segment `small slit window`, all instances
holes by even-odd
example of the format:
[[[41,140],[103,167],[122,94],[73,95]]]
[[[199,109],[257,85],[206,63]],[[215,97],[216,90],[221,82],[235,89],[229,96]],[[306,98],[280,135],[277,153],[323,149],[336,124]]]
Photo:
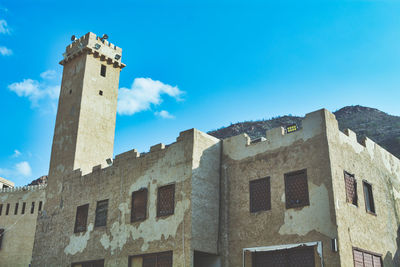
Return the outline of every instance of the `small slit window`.
[[[2,214],[3,204],[0,204],[0,217]]]
[[[14,215],[17,215],[18,213],[18,211],[19,203],[17,203],[15,204]]]
[[[263,178],[255,180],[249,182],[250,200],[250,212],[254,212],[270,210],[271,208],[271,203],[270,182],[270,177],[265,177],[267,178]]]
[[[4,236],[5,230],[4,229],[0,229],[0,250],[2,247],[2,241]]]
[[[346,202],[350,203],[356,206],[358,205],[357,189],[357,183],[355,178],[354,175],[344,172],[345,187],[346,193]]]
[[[96,211],[95,222],[95,227],[102,226],[106,226],[107,221],[108,205],[108,200],[97,201]]]
[[[161,187],[158,188],[157,210],[157,217],[166,216],[174,214],[174,206],[175,184],[165,186]]]
[[[147,198],[148,192],[147,187],[143,189],[139,190],[132,193],[132,197],[131,216],[131,222],[140,221],[145,220],[147,215]]]
[[[100,75],[104,77],[106,77],[106,66],[105,65],[101,65],[101,70]]]
[[[375,214],[375,208],[373,194],[372,189],[372,185],[365,181],[363,181],[364,194],[365,200],[365,204],[367,212]]]
[[[33,214],[35,209],[35,202],[32,202],[31,207],[31,214]]]
[[[296,208],[310,205],[309,204],[309,196],[308,187],[307,174],[306,170],[297,171],[285,174],[285,189],[286,207],[287,209],[292,208]]]
[[[102,96],[103,95],[103,91],[101,90],[99,90],[99,95]]]
[[[75,233],[81,232],[85,232],[86,231],[86,227],[87,221],[89,204],[84,204],[86,205],[78,206],[77,208],[75,225],[74,230]]]
[[[4,215],[8,215],[9,214],[10,204],[8,203],[6,207],[6,214]]]
[[[25,214],[26,204],[26,202],[24,202],[23,201],[21,214]]]
[[[41,200],[39,203],[38,209],[39,213],[42,209],[42,206],[43,204]]]

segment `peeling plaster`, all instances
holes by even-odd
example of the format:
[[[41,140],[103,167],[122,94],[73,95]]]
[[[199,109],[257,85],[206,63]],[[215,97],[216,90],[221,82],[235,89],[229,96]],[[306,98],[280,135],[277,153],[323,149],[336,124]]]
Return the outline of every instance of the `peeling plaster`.
[[[73,255],[79,252],[83,252],[87,245],[87,243],[90,237],[90,234],[93,230],[93,223],[90,223],[87,230],[84,234],[82,233],[81,233],[77,236],[73,234],[73,235],[70,236],[70,241],[68,245],[64,250],[64,252],[67,256],[69,254]]]
[[[296,234],[301,236],[305,235],[311,231],[315,230],[325,235],[330,236],[334,236],[335,229],[332,225],[331,221],[328,191],[324,184],[317,186],[314,184],[309,182],[310,198],[310,206],[303,207],[301,210],[295,209],[287,209],[285,213],[284,223],[279,230],[279,234],[284,235]],[[281,199],[285,200],[284,194]]]

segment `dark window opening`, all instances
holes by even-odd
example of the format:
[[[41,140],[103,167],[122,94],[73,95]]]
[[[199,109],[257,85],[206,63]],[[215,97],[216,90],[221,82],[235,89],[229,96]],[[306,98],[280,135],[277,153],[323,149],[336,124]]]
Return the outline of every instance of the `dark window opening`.
[[[0,217],[2,214],[3,204],[0,204]]]
[[[104,260],[92,260],[94,261],[89,261],[76,263],[72,263],[72,267],[104,267]]]
[[[25,213],[26,203],[27,202],[23,202],[21,214],[24,214]]]
[[[375,214],[375,209],[373,195],[372,189],[372,185],[365,181],[363,181],[364,195],[365,199],[365,203],[367,212],[369,212]]]
[[[101,76],[106,77],[106,66],[105,65],[101,65],[101,74],[100,72]]]
[[[97,204],[96,208],[95,223],[95,227],[102,226],[106,226],[107,221],[108,203],[108,199],[106,200],[98,201]]]
[[[147,198],[148,192],[147,187],[143,189],[139,190],[132,193],[131,217],[131,222],[140,221],[145,220],[147,215]]]
[[[344,172],[345,187],[346,193],[346,202],[350,203],[357,206],[358,205],[357,188],[357,183],[355,178],[354,175]]]
[[[99,90],[99,95],[102,96],[103,95],[103,91],[101,90]]]
[[[18,211],[19,203],[16,203],[15,206],[14,215],[17,215]]]
[[[4,236],[5,230],[6,229],[0,229],[0,250],[2,247],[2,241]]]
[[[35,213],[34,212],[35,206],[35,202],[32,202],[31,207],[31,214]]]
[[[371,252],[356,248],[353,248],[353,254],[354,266],[357,267],[371,266],[372,267],[382,267],[383,265],[381,255]]]
[[[270,181],[270,177],[265,177],[267,178],[263,178],[255,180],[249,182],[250,200],[250,212],[255,212],[269,210],[271,209],[271,202]]]
[[[78,206],[77,208],[75,225],[74,229],[74,233],[82,232],[86,231],[86,227],[87,221],[89,204],[84,204],[86,205]]]
[[[38,211],[40,212],[42,209],[42,201],[39,202]]]
[[[69,94],[72,94],[72,90],[71,91],[70,89]]]
[[[294,172],[285,174],[285,189],[286,207],[287,209],[301,207],[309,205],[309,197],[308,186],[307,175],[306,170],[302,170]]]
[[[154,253],[135,256],[130,256],[129,258],[129,262],[128,266],[131,267],[139,266],[146,267],[172,267],[173,261],[173,257],[172,251],[167,251],[169,252]]]
[[[10,204],[8,203],[6,207],[6,214],[4,215],[8,215],[9,214]]]
[[[165,216],[174,214],[174,204],[175,198],[174,200],[175,190],[175,184],[165,186],[161,187],[158,188],[157,209],[157,217]]]

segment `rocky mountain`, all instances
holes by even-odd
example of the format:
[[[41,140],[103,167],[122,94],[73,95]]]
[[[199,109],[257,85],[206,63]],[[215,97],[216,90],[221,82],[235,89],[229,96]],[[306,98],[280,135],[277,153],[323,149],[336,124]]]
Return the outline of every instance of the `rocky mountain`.
[[[339,128],[342,130],[348,128],[356,132],[360,140],[363,136],[367,136],[386,149],[400,159],[400,117],[391,115],[390,115],[377,109],[356,105],[358,106],[347,106],[336,111],[334,113],[339,124]],[[278,117],[267,120],[242,122],[233,124],[227,127],[221,128],[207,133],[218,138],[222,139],[243,133],[246,133],[253,139],[260,137],[265,135],[266,130],[281,126],[286,126],[294,123],[299,125],[304,117],[290,116],[286,116]]]

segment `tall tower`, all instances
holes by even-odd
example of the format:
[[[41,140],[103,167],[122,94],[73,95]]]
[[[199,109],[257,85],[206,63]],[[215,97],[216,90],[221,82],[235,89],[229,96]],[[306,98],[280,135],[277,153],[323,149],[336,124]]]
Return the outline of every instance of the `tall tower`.
[[[90,32],[78,39],[72,38],[72,44],[67,46],[64,58],[60,63],[64,67],[52,148],[49,173],[50,177],[63,174],[80,168],[83,174],[91,172],[93,166],[106,163],[106,159],[113,157],[113,150],[119,78],[121,69],[126,66],[121,61],[122,49]]]

